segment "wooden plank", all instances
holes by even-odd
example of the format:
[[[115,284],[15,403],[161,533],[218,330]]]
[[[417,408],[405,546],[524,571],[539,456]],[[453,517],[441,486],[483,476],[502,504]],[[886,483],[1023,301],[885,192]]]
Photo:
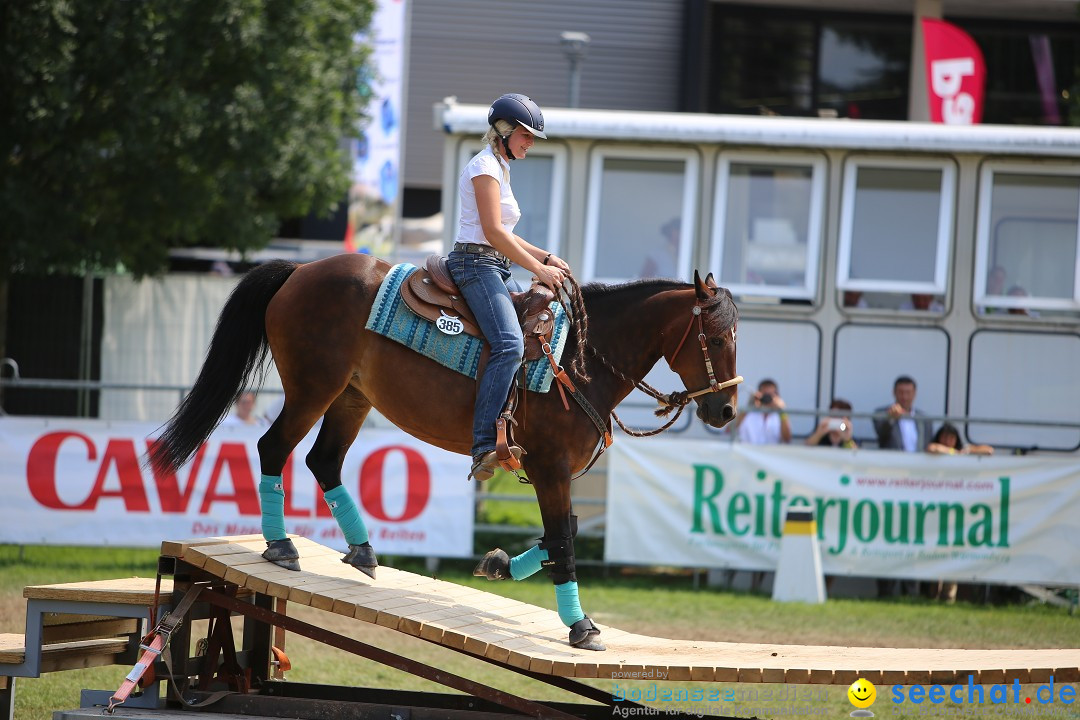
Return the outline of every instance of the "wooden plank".
[[[0,636],[0,663],[9,664],[20,664],[25,661],[25,638],[23,634],[9,633],[2,633]]]
[[[93,639],[49,644],[42,646],[42,657],[41,672],[47,672],[111,664],[114,657],[126,650],[128,643],[127,639],[107,638],[109,639]],[[0,633],[0,663],[20,664],[26,660],[25,639],[22,634]]]
[[[112,580],[91,581],[50,585],[25,586],[23,593],[24,598],[39,600],[55,600],[79,602],[94,602],[151,606],[154,601],[155,578],[132,577]],[[161,595],[166,598],[172,591],[172,581],[163,579],[161,585]]]
[[[223,542],[242,542],[252,540],[260,540],[266,543],[261,535],[247,535],[243,536],[221,536],[198,538],[176,541],[162,541],[160,554],[171,557],[182,558],[186,549],[207,545],[219,544]]]
[[[110,618],[87,621],[50,625],[43,627],[42,638],[43,643],[54,643],[99,638],[107,638],[139,632],[141,624],[139,620],[132,618]]]

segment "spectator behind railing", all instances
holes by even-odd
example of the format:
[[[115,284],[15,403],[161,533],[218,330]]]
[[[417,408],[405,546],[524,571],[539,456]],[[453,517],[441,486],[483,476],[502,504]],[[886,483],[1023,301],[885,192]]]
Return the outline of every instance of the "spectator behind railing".
[[[916,384],[914,379],[908,376],[899,376],[894,383],[894,404],[874,409],[879,415],[873,420],[879,448],[915,452],[924,448],[932,433],[932,425],[930,421],[919,417],[927,415],[913,406],[916,394]]]
[[[852,406],[848,401],[835,397],[830,405],[830,410],[839,410],[844,412],[830,413],[830,416],[823,419],[812,434],[806,438],[805,444],[809,446],[817,446],[851,448],[857,448],[857,443],[853,440],[851,419],[847,413],[851,412]]]
[[[758,389],[751,396],[751,406],[737,416],[738,438],[742,442],[759,445],[768,444],[790,443],[792,433],[788,415],[785,409],[786,405],[779,394],[777,383],[771,379],[764,379],[759,382]]]
[[[245,391],[235,402],[234,411],[221,422],[222,426],[242,426],[263,427],[268,424],[264,417],[254,414],[256,399],[256,394],[252,391]]]
[[[926,447],[926,452],[933,454],[947,454],[952,455],[959,454],[992,455],[994,451],[990,445],[974,444],[965,445],[961,439],[959,430],[953,424],[946,422],[938,430]]]

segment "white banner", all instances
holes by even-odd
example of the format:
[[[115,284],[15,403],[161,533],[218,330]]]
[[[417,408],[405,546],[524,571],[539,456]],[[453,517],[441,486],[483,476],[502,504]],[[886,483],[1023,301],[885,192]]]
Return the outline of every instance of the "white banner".
[[[189,464],[174,475],[158,476],[142,464],[155,424],[0,417],[0,478],[4,500],[0,508],[0,543],[145,546],[156,546],[166,539],[261,533],[257,443],[264,429],[239,426],[220,426]],[[397,430],[363,430],[345,458],[342,481],[356,502],[368,528],[371,543],[378,554],[453,557],[473,555],[474,484],[466,481],[470,459],[428,445]],[[287,531],[345,551],[347,545],[303,459],[315,440],[314,429],[293,452],[283,474],[286,491],[285,516]]]
[[[614,562],[707,568],[776,570],[785,510],[794,503],[815,509],[824,573],[831,574],[920,579],[1080,586],[1080,545],[1075,538],[1076,519],[1080,514],[1080,467],[1075,458],[940,456],[918,453],[715,443],[687,440],[619,441],[610,449],[605,560]]]
[[[391,254],[395,222],[400,215],[398,197],[401,186],[401,162],[406,90],[406,36],[407,0],[377,0],[369,31],[357,37],[357,42],[370,46],[370,76],[362,77],[360,91],[368,97],[367,120],[360,129],[360,137],[350,141],[353,183],[349,193],[349,212],[345,243],[346,249],[387,257]]]

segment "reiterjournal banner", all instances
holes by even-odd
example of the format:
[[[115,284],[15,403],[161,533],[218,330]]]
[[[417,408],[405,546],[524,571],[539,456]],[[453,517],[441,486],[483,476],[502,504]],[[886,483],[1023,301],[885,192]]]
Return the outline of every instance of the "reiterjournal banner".
[[[73,420],[0,418],[0,481],[4,491],[0,509],[0,543],[147,546],[158,546],[162,540],[218,535],[260,533],[259,464],[256,442],[265,428],[220,427],[187,465],[175,474],[157,475],[142,463],[155,424]],[[363,430],[346,457],[342,478],[367,523],[372,544],[381,555],[466,556],[473,554],[474,485],[466,481],[469,459],[434,448],[395,430]],[[286,530],[340,550],[348,547],[303,459],[316,438],[313,430],[292,454],[283,476],[286,490],[285,511]]]
[[[938,580],[1080,585],[1080,545],[1075,540],[1076,517],[1080,516],[1080,467],[1074,458],[945,456],[887,451],[744,445],[681,440],[623,441],[611,447],[607,497],[606,560],[615,562],[708,568],[775,570],[778,561],[785,509],[795,504],[815,509],[824,571],[829,574]]]

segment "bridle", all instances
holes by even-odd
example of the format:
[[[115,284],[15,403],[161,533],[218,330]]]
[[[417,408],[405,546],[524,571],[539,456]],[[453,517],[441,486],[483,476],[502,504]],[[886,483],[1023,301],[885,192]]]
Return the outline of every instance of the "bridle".
[[[744,382],[741,375],[722,382],[717,381],[708,348],[708,339],[704,331],[703,313],[707,304],[699,299],[695,301],[691,318],[672,356],[666,359],[670,368],[684,345],[696,321],[698,328],[698,338],[709,380],[709,387],[696,391],[676,391],[664,394],[643,380],[634,380],[616,368],[593,345],[587,345],[588,351],[617,377],[657,400],[661,404],[655,413],[658,417],[665,417],[675,410],[675,414],[662,426],[654,430],[644,431],[627,427],[612,408],[610,414],[620,428],[630,436],[639,437],[653,436],[662,433],[673,425],[693,398],[709,393],[718,392]],[[604,421],[580,391],[567,381],[569,391],[597,428],[600,438],[592,457],[583,469],[573,479],[582,476],[589,470],[612,441],[611,436]],[[737,318],[730,330],[732,342],[735,343]],[[555,374],[561,383],[568,380],[564,371]]]
[[[663,417],[675,410],[675,414],[663,425],[655,430],[643,431],[628,428],[613,410],[611,415],[622,430],[631,436],[640,437],[653,436],[666,430],[674,424],[690,401],[699,396],[721,391],[744,382],[744,378],[740,374],[722,382],[717,381],[708,348],[708,339],[704,331],[703,313],[705,309],[705,303],[697,299],[691,311],[691,317],[675,350],[669,358],[665,355],[669,368],[674,371],[673,364],[696,323],[698,330],[697,338],[703,355],[703,359],[709,381],[708,387],[695,391],[675,391],[664,394],[642,380],[634,381],[634,387],[658,401],[659,405],[655,413],[658,417]],[[737,320],[730,329],[731,339],[735,343]]]
[[[692,309],[692,316],[674,352],[670,358],[666,358],[670,369],[674,370],[673,363],[684,345],[696,321],[698,328],[698,339],[703,356],[707,374],[710,383],[708,387],[697,391],[684,393],[680,404],[685,405],[692,399],[701,395],[720,391],[741,383],[745,380],[739,375],[722,382],[717,382],[707,346],[707,338],[704,332],[703,321],[703,304],[699,299]],[[732,344],[735,342],[737,322],[732,324],[730,331]],[[665,405],[672,405],[673,403],[657,398]]]

